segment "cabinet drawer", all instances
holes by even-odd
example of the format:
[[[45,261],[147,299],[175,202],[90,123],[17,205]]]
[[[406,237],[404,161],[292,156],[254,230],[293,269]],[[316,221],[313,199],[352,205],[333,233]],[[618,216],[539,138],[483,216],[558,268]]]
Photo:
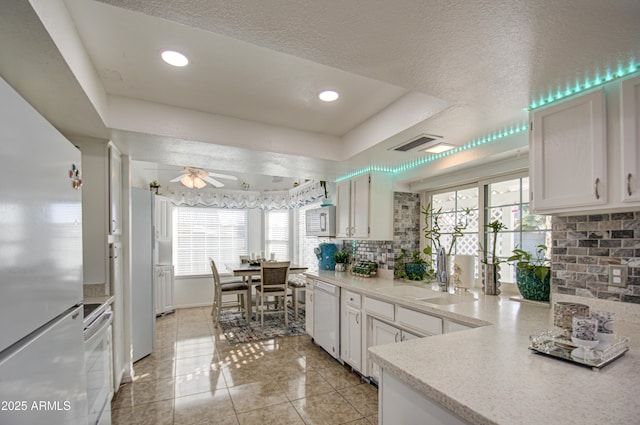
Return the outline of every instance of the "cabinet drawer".
[[[435,317],[427,314],[421,313],[401,307],[398,307],[398,315],[397,322],[402,325],[412,328],[429,335],[442,334],[442,326],[443,322],[441,318]]]
[[[361,295],[350,291],[349,290],[345,290],[344,297],[346,305],[350,305],[359,309],[361,306]]]
[[[364,296],[364,308],[367,313],[375,315],[393,321],[394,319],[394,304],[393,304]]]

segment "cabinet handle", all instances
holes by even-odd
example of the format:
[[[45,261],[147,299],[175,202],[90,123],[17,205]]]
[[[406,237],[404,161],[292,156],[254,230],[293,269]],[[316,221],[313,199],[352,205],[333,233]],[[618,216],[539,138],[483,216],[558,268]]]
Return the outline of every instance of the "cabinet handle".
[[[599,178],[596,178],[595,183],[595,193],[596,199],[600,199],[600,197],[598,189],[599,184],[600,180]]]
[[[398,339],[399,336],[399,332],[396,332],[394,340],[396,341],[394,342],[399,342]]]
[[[117,229],[116,221],[114,218],[112,221],[112,232],[115,232]]]
[[[360,324],[359,321],[359,317],[360,313],[357,313],[356,316],[356,323],[359,324]]]
[[[630,172],[627,176],[627,188],[628,196],[632,196],[631,183],[632,178],[632,174]]]

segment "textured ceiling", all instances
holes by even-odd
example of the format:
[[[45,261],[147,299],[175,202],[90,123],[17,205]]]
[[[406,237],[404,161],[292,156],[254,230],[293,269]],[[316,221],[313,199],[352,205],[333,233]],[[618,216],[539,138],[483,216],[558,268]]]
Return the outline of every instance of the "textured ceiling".
[[[389,152],[388,148],[422,133],[442,135],[449,142],[461,144],[470,139],[528,119],[525,108],[533,100],[591,76],[640,59],[640,0],[489,1],[439,0],[296,1],[289,0],[214,2],[207,0],[30,0],[30,4],[64,3],[112,108],[129,100],[143,101],[135,111],[145,122],[146,126],[118,126],[116,118],[131,113],[112,110],[102,118],[112,134],[135,159],[179,165],[191,160],[209,168],[249,172],[252,168],[266,174],[298,176],[331,176],[368,163],[398,163],[412,158]],[[192,66],[187,72],[157,66],[157,51],[162,47],[175,47],[192,55]],[[222,117],[234,117],[257,131],[231,135],[217,132]],[[343,97],[334,104],[319,104],[314,96],[323,85],[338,85]],[[76,124],[58,111],[56,118],[70,133],[89,133],[86,125]],[[34,31],[23,30],[16,24],[12,30],[0,28],[2,37],[18,35],[23,46]],[[69,72],[59,63],[50,80],[69,82]],[[306,132],[296,146],[295,133],[284,143],[279,128]],[[328,161],[327,152],[341,151],[348,161]],[[143,103],[169,107],[164,115],[157,115]],[[193,133],[186,123],[211,122]],[[166,117],[188,117],[197,111],[202,115],[175,123]],[[41,40],[40,49],[51,49],[51,40]],[[77,99],[69,112],[87,103]],[[15,80],[20,80],[18,67],[11,70]],[[28,0],[12,0],[6,4],[26,4]]]

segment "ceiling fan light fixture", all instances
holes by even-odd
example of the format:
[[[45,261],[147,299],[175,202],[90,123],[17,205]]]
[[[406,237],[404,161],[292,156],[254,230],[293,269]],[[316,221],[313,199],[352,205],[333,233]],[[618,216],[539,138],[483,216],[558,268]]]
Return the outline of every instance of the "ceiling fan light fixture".
[[[179,52],[170,50],[164,50],[161,54],[162,59],[168,64],[177,67],[183,67],[188,65],[189,61],[187,57],[183,54]]]
[[[185,175],[179,180],[181,184],[182,184],[188,188],[190,188],[190,189],[194,187],[194,180],[192,175],[188,174],[186,175]]]
[[[198,189],[202,189],[202,188],[206,187],[207,184],[201,179],[199,177],[195,177],[193,180],[193,186]]]

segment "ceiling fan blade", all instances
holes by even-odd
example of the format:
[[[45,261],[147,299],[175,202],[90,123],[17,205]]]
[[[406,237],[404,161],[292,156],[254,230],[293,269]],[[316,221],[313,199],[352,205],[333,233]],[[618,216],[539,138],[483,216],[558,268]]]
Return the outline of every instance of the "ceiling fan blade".
[[[235,181],[239,179],[236,176],[224,174],[209,172],[208,175],[211,176],[220,178],[224,179],[233,180]]]
[[[184,177],[184,174],[181,175],[169,181],[172,182],[177,182]]]
[[[201,179],[209,183],[215,187],[223,187],[224,185],[225,184],[221,182],[208,176],[206,177],[204,177]]]

